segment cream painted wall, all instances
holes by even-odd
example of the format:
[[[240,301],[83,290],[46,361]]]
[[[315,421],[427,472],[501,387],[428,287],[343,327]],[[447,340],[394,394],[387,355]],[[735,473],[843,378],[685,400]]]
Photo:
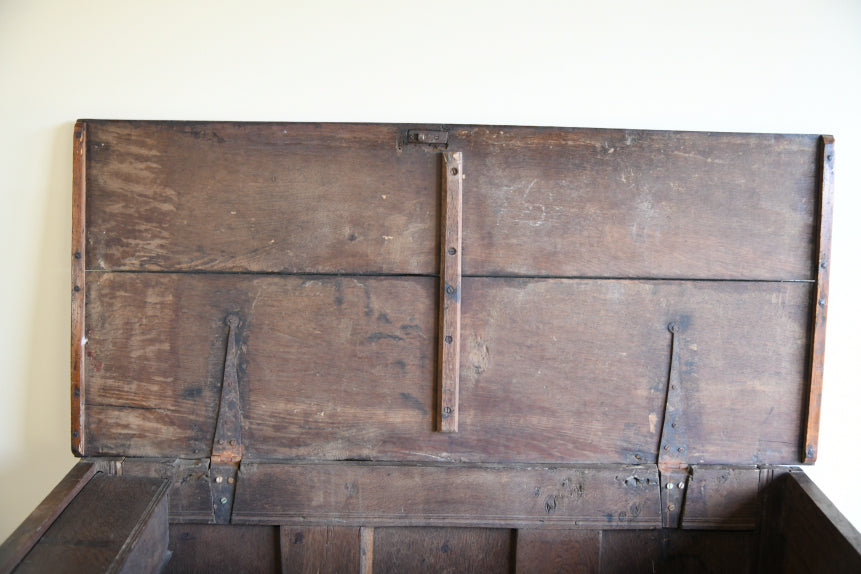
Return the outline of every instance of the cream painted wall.
[[[861,526],[861,455],[858,442],[861,437],[861,278],[856,252],[861,242],[861,4],[855,0],[622,1],[437,2],[384,1],[362,2],[246,0],[242,2],[154,0],[148,2],[0,0],[0,178],[2,267],[1,298],[7,305],[0,323],[0,389],[0,539],[5,538],[74,463],[69,451],[68,357],[71,152],[72,125],[76,118],[285,120],[480,123],[735,131],[833,133],[837,140],[837,191],[820,462],[809,472],[857,526]]]

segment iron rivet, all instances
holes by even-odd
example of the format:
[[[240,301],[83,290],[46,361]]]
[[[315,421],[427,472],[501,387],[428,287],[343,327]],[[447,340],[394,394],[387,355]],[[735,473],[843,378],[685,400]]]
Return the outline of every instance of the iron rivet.
[[[81,393],[80,394],[80,389],[77,387],[75,387],[74,392],[74,396],[76,397],[80,397]]]
[[[680,453],[684,452],[684,448],[682,447],[680,447],[676,450]]]
[[[77,259],[81,259],[82,255],[80,251],[76,251],[74,254],[74,258]]]
[[[444,338],[445,343],[450,344],[454,341],[453,340],[452,336],[448,335],[447,334]]]
[[[453,411],[453,409],[449,406],[447,406],[443,408],[443,413],[447,415],[450,415]]]
[[[451,174],[453,175],[457,175],[458,173],[458,168],[454,167],[452,168],[451,169]]]
[[[447,285],[445,290],[447,291],[445,292],[451,295],[455,293],[455,289],[453,286],[449,285]]]
[[[222,497],[220,500],[221,504],[225,504],[227,503],[227,499],[226,497]]]
[[[229,477],[228,479],[228,483],[231,484],[233,484],[234,480],[232,477]]]
[[[676,507],[675,506],[674,504],[669,504],[668,506],[668,510],[673,511],[674,511]]]
[[[677,427],[677,423],[673,422],[672,424],[671,422],[671,426],[672,428],[676,428]]]
[[[672,386],[671,384],[671,389],[674,390],[676,389],[676,385],[674,383]]]
[[[80,292],[81,290],[80,286],[76,285],[73,287],[73,291],[76,292]]]
[[[679,329],[678,328],[678,324],[674,322],[671,322],[668,326],[669,331],[673,333],[677,333]]]
[[[218,476],[215,478],[215,482],[220,484],[221,483],[223,482],[223,477],[219,476]]]
[[[684,482],[679,482],[678,487],[680,489],[684,489],[685,487],[685,486]]]
[[[452,247],[448,249],[448,253],[451,255],[455,255],[457,252],[456,248]]]
[[[666,487],[668,490],[672,490],[675,486],[675,484],[670,482],[670,483],[667,484]]]
[[[218,439],[217,442],[218,445],[224,445],[224,442],[226,442],[222,439]]]
[[[823,261],[820,265],[821,268],[823,269],[827,269],[827,262],[825,261]]]
[[[231,439],[229,442],[230,446],[234,446],[236,445],[236,441],[235,439]]]
[[[79,432],[77,430],[73,430],[72,433],[72,435],[74,438],[78,438],[79,436]]]
[[[664,448],[665,451],[668,451],[669,449],[669,445],[667,444],[665,444],[663,448]]]
[[[829,154],[827,156],[827,161],[831,161],[832,160],[832,156],[833,155]]]
[[[825,306],[826,304],[826,300],[824,298],[820,298],[818,302],[820,306]]]

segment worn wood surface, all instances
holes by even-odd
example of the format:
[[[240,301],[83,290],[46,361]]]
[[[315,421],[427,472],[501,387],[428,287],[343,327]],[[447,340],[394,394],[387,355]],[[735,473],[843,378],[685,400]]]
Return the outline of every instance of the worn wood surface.
[[[577,468],[565,467],[482,465],[478,466],[357,463],[282,464],[244,463],[239,474],[232,518],[234,523],[247,523],[322,526],[334,523],[347,526],[478,526],[511,527],[540,524],[554,527],[653,528],[660,526],[658,474],[655,468],[619,466]]]
[[[669,321],[683,321],[680,349],[690,463],[796,463],[806,385],[806,344],[810,283],[778,283],[490,279],[464,278],[459,433],[448,435],[434,433],[436,310],[433,278],[258,277],[237,275],[90,273],[87,427],[88,454],[195,458],[209,455],[214,428],[225,346],[224,317],[234,312],[246,321],[240,338],[239,379],[246,460],[273,458],[647,463],[656,461],[670,360]]]
[[[71,572],[126,572],[137,567],[139,572],[157,572],[166,558],[168,518],[166,492],[168,483],[159,479],[111,476],[100,474],[91,479],[74,500],[48,529],[17,569],[15,573]],[[140,543],[144,552],[135,552]]]
[[[96,472],[96,465],[91,462],[78,462],[25,520],[0,546],[0,573],[9,574],[21,560],[33,547],[56,519],[93,476]]]
[[[648,531],[604,531],[602,537],[600,573],[651,574],[655,572],[685,574],[693,572],[708,574],[724,574],[729,572],[744,574],[752,572],[752,563],[754,535],[750,532],[711,532],[665,529]]]
[[[810,382],[804,442],[802,448],[802,461],[806,463],[814,463],[818,454],[818,442],[824,367],[825,341],[830,269],[830,249],[832,233],[833,210],[834,138],[830,136],[821,136],[819,156],[820,168],[819,174],[820,204],[818,233],[817,272],[816,291],[812,305],[813,313],[810,352]]]
[[[680,527],[687,529],[753,530],[757,523],[758,497],[761,488],[768,485],[761,478],[761,470],[755,467],[725,466],[695,466],[687,483],[687,489]]]
[[[769,505],[765,520],[772,525],[766,544],[766,554],[761,564],[765,572],[793,572],[811,574],[820,572],[839,573],[856,573],[861,571],[861,535],[802,471],[784,474],[772,487],[780,492],[776,497],[776,504]]]
[[[164,570],[164,574],[179,573],[212,573],[216,572],[233,573],[281,573],[279,534],[279,529],[274,526],[239,526],[192,524],[172,524],[170,528],[170,540],[169,545],[172,555]]]
[[[444,572],[469,574],[478,572],[507,574],[512,571],[513,552],[511,531],[506,529],[460,528],[376,528],[375,533],[373,572],[397,574],[405,572],[426,573]]]
[[[86,334],[85,319],[86,267],[85,263],[86,245],[86,210],[87,192],[86,188],[87,174],[86,168],[87,126],[86,122],[78,121],[75,126],[73,144],[72,226],[71,291],[71,363],[70,367],[71,385],[71,451],[79,456],[84,452],[84,429],[85,411],[84,407],[85,367]]]
[[[459,379],[461,338],[461,306],[462,284],[461,272],[462,230],[462,198],[463,168],[462,153],[444,153],[443,170],[444,192],[442,200],[440,274],[440,295],[439,344],[438,348],[439,366],[439,379],[438,424],[440,432],[458,432]]]
[[[170,523],[216,523],[212,505],[212,488],[215,478],[211,473],[208,459],[162,459],[128,458],[122,461],[121,471],[123,475],[161,478],[170,481],[169,502]]]
[[[534,275],[780,279],[812,279],[816,205],[816,137],[585,129],[458,126],[449,128],[448,151],[462,151],[469,173],[464,182],[464,273],[476,275]],[[193,123],[88,121],[88,269],[257,271],[262,272],[430,273],[438,272],[438,147],[397,145],[407,125]]]
[[[328,572],[360,572],[361,552],[361,529],[357,527],[324,526],[320,527],[280,527],[281,562],[282,572],[309,574]]]
[[[516,531],[516,574],[537,574],[554,573],[565,574],[600,573],[601,541],[604,531],[596,530],[557,530],[521,529]]]

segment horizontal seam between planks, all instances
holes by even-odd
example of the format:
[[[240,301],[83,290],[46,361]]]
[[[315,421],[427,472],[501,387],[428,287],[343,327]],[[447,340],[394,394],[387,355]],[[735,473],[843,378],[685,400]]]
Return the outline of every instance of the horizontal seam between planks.
[[[87,269],[86,273],[142,274],[165,275],[220,275],[296,277],[366,277],[397,278],[439,278],[439,274],[410,273],[360,272],[302,272],[256,271],[200,270],[142,270],[120,269],[115,270],[95,269]],[[596,281],[600,280],[613,281],[694,282],[774,283],[791,283],[816,284],[816,279],[765,279],[743,278],[701,278],[677,277],[621,276],[537,275],[462,274],[462,278],[544,280],[548,279]]]

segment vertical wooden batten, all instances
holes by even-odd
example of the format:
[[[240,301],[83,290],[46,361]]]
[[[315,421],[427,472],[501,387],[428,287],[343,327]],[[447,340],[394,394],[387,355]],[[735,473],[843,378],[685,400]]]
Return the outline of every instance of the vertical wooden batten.
[[[72,285],[71,326],[71,448],[73,453],[78,456],[85,455],[84,427],[85,411],[85,371],[84,360],[86,344],[85,314],[86,222],[86,163],[87,123],[80,119],[75,125],[73,142],[72,239],[71,278]]]
[[[443,176],[444,192],[442,204],[441,221],[440,299],[439,362],[439,402],[438,427],[440,432],[457,432],[458,424],[461,301],[462,186],[463,172],[462,152],[443,152]]]
[[[812,324],[812,339],[810,361],[810,381],[804,442],[801,455],[802,463],[814,463],[817,459],[823,377],[830,262],[830,249],[832,233],[833,203],[834,137],[829,135],[822,135],[819,141],[819,169],[818,176],[819,198],[819,227],[816,263],[817,267],[815,297],[813,301]]]

